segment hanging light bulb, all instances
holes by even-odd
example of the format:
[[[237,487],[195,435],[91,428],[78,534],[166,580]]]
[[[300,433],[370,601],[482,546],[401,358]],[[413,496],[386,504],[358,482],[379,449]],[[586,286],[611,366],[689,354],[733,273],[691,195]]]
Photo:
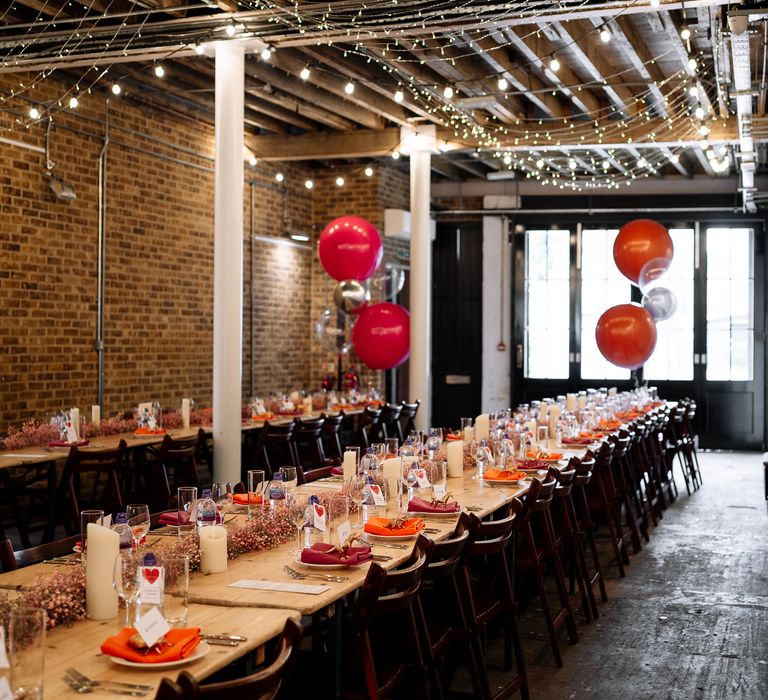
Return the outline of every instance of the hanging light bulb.
[[[160,78],[164,77],[165,73],[165,71],[162,65],[160,64],[159,64],[155,66],[154,71],[155,75],[159,78]]]
[[[710,132],[710,131],[709,127],[705,125],[701,125],[699,128],[699,134],[706,137]]]
[[[312,179],[306,179],[304,185],[307,190],[311,190],[314,186],[314,183]]]
[[[687,42],[691,37],[691,33],[690,29],[686,26],[684,26],[680,32],[680,36],[682,40]]]
[[[556,57],[553,57],[550,62],[549,64],[549,68],[555,73],[559,71],[561,65],[559,61]]]
[[[40,117],[40,113],[38,109],[34,106],[29,109],[28,115],[29,114],[30,119],[37,119]]]
[[[79,106],[79,101],[77,97],[73,96],[72,96],[69,101],[69,108],[71,109],[75,109]]]
[[[603,170],[608,170],[610,166],[610,163],[607,159],[602,161],[602,166]]]
[[[536,162],[535,164],[538,169],[540,169],[544,167],[545,163],[543,159],[539,158]]]
[[[604,28],[600,31],[600,38],[603,43],[606,43],[610,42],[611,38],[611,34],[606,27],[602,27]]]
[[[697,67],[697,62],[695,58],[691,57],[688,61],[688,66],[691,72],[696,71]]]
[[[695,110],[694,114],[697,119],[703,119],[705,115],[705,111],[702,106],[698,106]]]
[[[265,47],[261,52],[260,55],[262,60],[266,62],[270,60],[272,55],[272,51],[269,47]]]
[[[275,180],[279,183],[281,183],[285,180],[285,176],[282,172],[278,172],[275,176]]]
[[[365,168],[364,173],[367,177],[372,177],[374,173],[374,172],[372,167],[369,166]]]
[[[660,0],[650,0],[650,6],[654,8],[655,8],[659,7],[660,3]]]
[[[232,23],[231,23],[227,25],[225,29],[225,33],[230,37],[234,36],[236,32],[236,28],[234,24]]]
[[[338,176],[335,181],[336,185],[339,187],[343,187],[345,183],[345,179],[343,177],[339,176]]]
[[[203,46],[203,45],[199,43],[195,45],[195,53],[198,55],[203,55],[205,50]]]
[[[248,159],[249,164],[251,167],[255,167],[257,165],[258,161],[258,160],[255,155],[250,155]]]
[[[568,165],[571,170],[572,170],[576,169],[577,165],[577,161],[573,158],[569,158],[568,161]]]
[[[394,98],[395,102],[400,103],[402,103],[404,99],[404,95],[403,91],[398,89],[394,94]]]
[[[447,99],[452,99],[454,95],[454,89],[450,86],[445,86],[443,90],[443,96]]]
[[[310,67],[306,66],[301,70],[300,74],[300,78],[304,81],[307,81],[310,77],[311,76],[311,72]]]
[[[689,95],[693,97],[697,97],[698,95],[698,87],[694,85],[689,88]]]
[[[397,160],[400,158],[400,154],[399,150],[394,150],[391,155],[391,156],[393,160]]]
[[[118,82],[111,85],[111,90],[114,95],[120,95],[122,91],[122,89]]]
[[[677,154],[672,154],[670,158],[668,159],[673,163],[678,163],[680,159],[679,155]]]
[[[637,166],[641,168],[645,168],[648,164],[645,158],[641,157],[642,158],[639,158],[637,162]]]
[[[510,165],[512,161],[512,156],[508,153],[504,155],[503,159],[503,163],[508,166]]]
[[[503,92],[507,90],[509,86],[508,81],[504,78],[502,77],[498,79],[497,84],[498,89]]]
[[[344,89],[345,93],[349,95],[353,94],[355,90],[355,84],[351,81],[350,81],[345,85]]]

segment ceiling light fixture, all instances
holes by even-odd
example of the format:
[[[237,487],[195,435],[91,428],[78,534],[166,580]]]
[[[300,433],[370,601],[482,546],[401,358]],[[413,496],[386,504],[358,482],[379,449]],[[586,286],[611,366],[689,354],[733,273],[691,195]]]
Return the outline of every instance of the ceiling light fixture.
[[[684,26],[680,32],[680,36],[682,40],[687,42],[691,37],[691,33],[690,29],[686,26]]]
[[[309,179],[305,180],[304,185],[307,190],[311,190],[314,186],[314,183],[312,179]]]
[[[550,62],[549,64],[549,68],[554,72],[558,72],[561,66],[560,62],[559,61],[556,57],[553,57]]]
[[[397,160],[400,158],[400,154],[399,150],[394,150],[391,155],[391,156],[393,160]]]
[[[225,29],[225,33],[230,37],[234,36],[236,32],[236,28],[234,24],[232,23],[231,23],[227,25]]]
[[[111,90],[114,95],[120,95],[122,91],[122,89],[118,82],[111,85]]]
[[[30,119],[37,119],[40,117],[40,113],[38,109],[34,106],[29,109],[28,115],[29,114]]]
[[[355,84],[351,81],[350,81],[345,85],[344,89],[345,93],[349,95],[353,94],[355,90]]]
[[[365,168],[364,173],[367,177],[369,177],[373,176],[374,172],[372,167],[369,166]]]
[[[159,64],[155,66],[154,71],[155,75],[159,78],[160,78],[164,77],[165,73],[165,71],[162,65],[160,64]]]
[[[345,183],[345,181],[343,177],[340,176],[336,178],[335,182],[338,187],[343,187]]]
[[[304,81],[307,81],[310,77],[311,76],[311,72],[310,67],[306,66],[301,70],[300,74],[300,78]]]
[[[308,234],[300,233],[291,233],[289,237],[294,241],[303,242],[307,242],[310,240],[310,236]]]
[[[79,101],[77,97],[73,96],[72,96],[69,101],[69,108],[71,109],[75,109],[79,106]]]
[[[394,99],[396,103],[402,103],[404,99],[404,94],[402,90],[397,90],[394,94]]]
[[[608,29],[604,27],[600,32],[600,38],[603,43],[609,43],[612,37],[611,34],[608,30]]]
[[[284,182],[285,178],[284,174],[281,172],[279,172],[275,174],[275,180],[279,183],[280,183]]]
[[[503,92],[507,90],[509,86],[509,85],[508,81],[504,78],[502,77],[498,79],[497,84],[498,89]]]
[[[270,60],[272,55],[272,51],[268,46],[261,51],[260,55],[262,60],[266,62]]]
[[[198,43],[195,46],[194,50],[197,55],[203,55],[205,51],[205,50],[202,44]]]
[[[445,86],[443,90],[443,94],[444,98],[448,99],[452,99],[454,95],[454,89],[450,86]]]
[[[695,110],[694,114],[697,119],[703,119],[705,115],[705,111],[702,106],[698,106]]]

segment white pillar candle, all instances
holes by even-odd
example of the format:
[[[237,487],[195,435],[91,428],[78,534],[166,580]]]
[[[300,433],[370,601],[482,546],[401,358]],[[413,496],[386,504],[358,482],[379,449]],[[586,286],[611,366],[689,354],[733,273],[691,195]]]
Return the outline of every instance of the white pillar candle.
[[[454,478],[463,476],[464,441],[452,441],[447,444],[447,469],[448,477]]]
[[[487,440],[489,437],[489,416],[486,414],[480,414],[475,421],[475,436],[477,440]]]
[[[355,475],[356,469],[356,451],[346,451],[343,456],[343,477],[344,481],[351,481]]]
[[[220,573],[227,570],[227,531],[223,526],[206,526],[199,529],[200,549],[200,570],[204,573]]]
[[[92,413],[91,421],[96,428],[100,425],[100,405],[92,405],[91,413]]]
[[[548,413],[549,409],[549,404],[545,402],[541,402],[539,409],[539,422],[543,424],[547,422]]]
[[[189,398],[182,398],[181,407],[181,413],[183,428],[188,430],[190,427],[190,416],[191,404]]]
[[[84,436],[80,436],[80,423],[79,408],[72,408],[70,411],[70,420],[72,424],[73,429],[77,437],[77,440],[81,440]]]
[[[119,553],[119,537],[118,533],[94,523],[89,523],[87,527],[86,588],[86,614],[89,619],[103,620],[116,617],[118,613],[118,595],[113,585],[113,575],[115,563]]]
[[[382,465],[383,478],[392,478],[400,476],[401,472],[402,464],[400,457],[391,457],[385,459]]]
[[[312,396],[308,396],[303,398],[303,413],[306,415],[311,415],[313,410],[312,401]]]
[[[615,397],[617,394],[617,389],[616,387],[612,387],[608,389],[608,396],[611,397]]]
[[[566,411],[572,411],[576,410],[577,403],[576,400],[576,394],[568,393],[566,397]]]
[[[549,415],[549,432],[550,438],[556,438],[556,433],[558,420],[561,413],[560,405],[553,405],[550,410]]]
[[[475,429],[472,427],[466,427],[464,430],[464,437],[463,442],[467,444],[471,444],[471,443],[475,438]]]

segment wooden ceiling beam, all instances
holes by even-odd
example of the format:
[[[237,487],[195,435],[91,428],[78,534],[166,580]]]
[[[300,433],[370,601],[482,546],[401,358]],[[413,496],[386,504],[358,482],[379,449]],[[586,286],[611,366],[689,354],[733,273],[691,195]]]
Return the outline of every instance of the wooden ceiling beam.
[[[665,147],[660,149],[673,167],[682,175],[687,178],[691,178],[691,173],[681,161],[680,157],[675,158],[673,152],[669,148]]]
[[[378,129],[384,127],[384,120],[378,115],[367,109],[357,107],[314,85],[306,84],[299,78],[290,76],[284,71],[255,59],[246,61],[245,68],[246,74],[270,84],[311,104],[315,104],[327,110],[339,114],[355,123],[370,129]]]
[[[16,4],[27,7],[41,14],[52,17],[65,18],[70,18],[74,16],[71,11],[64,9],[64,3],[60,0],[15,0]]]
[[[593,81],[603,81],[614,72],[614,68],[607,59],[602,56],[602,46],[596,47],[594,40],[596,32],[589,30],[588,26],[577,22],[569,22],[569,28],[574,27],[574,35],[563,24],[557,23],[551,28],[556,30],[561,40],[575,56],[585,71]],[[602,87],[608,98],[618,111],[628,116],[634,116],[640,112],[640,107],[632,91],[625,87],[614,85],[603,85]]]
[[[595,118],[599,115],[601,108],[600,102],[589,89],[572,90],[565,85],[578,85],[582,82],[576,74],[562,60],[560,70],[556,73],[545,64],[545,57],[556,52],[557,47],[543,36],[535,37],[528,35],[524,35],[518,30],[509,28],[504,33],[514,47],[529,64],[537,67],[547,81],[554,85],[557,89],[570,99],[577,109]]]

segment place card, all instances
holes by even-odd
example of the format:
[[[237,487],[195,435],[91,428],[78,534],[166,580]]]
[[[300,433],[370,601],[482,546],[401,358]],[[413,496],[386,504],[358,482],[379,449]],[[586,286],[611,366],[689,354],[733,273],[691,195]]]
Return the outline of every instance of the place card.
[[[373,501],[374,505],[379,506],[386,506],[386,501],[383,494],[380,486],[376,484],[372,484],[368,487],[373,497]]]
[[[154,607],[145,613],[135,622],[134,627],[148,646],[151,647],[167,633],[171,629],[158,607]]]
[[[426,475],[426,471],[422,468],[410,469],[409,481],[416,481],[418,488],[429,488],[430,484],[429,480]]]
[[[156,565],[139,567],[139,598],[142,604],[148,604],[161,606],[163,604],[164,582],[164,567]]]
[[[318,585],[304,584],[259,580],[241,579],[230,584],[226,587],[244,589],[261,590],[296,593],[302,593],[318,595],[330,590],[330,586],[322,584]]]
[[[433,484],[432,489],[433,487],[433,494],[434,498],[439,499],[444,498],[446,494],[446,484]]]
[[[326,509],[318,503],[313,503],[312,505],[313,523],[314,527],[323,532],[327,531]]]
[[[348,520],[340,524],[337,528],[337,533],[339,542],[339,546],[343,547],[345,542],[347,542],[351,533],[351,526]]]

